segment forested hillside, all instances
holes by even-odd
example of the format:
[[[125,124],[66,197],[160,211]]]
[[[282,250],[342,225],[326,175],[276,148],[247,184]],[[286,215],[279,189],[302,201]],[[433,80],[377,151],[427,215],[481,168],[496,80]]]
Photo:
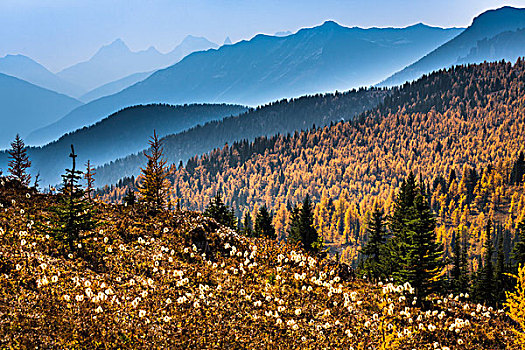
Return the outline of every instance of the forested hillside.
[[[0,287],[0,342],[4,348],[25,349],[41,348],[80,349],[114,348],[125,349],[224,349],[231,348],[320,349],[436,349],[509,349],[516,338],[507,316],[496,309],[478,306],[463,295],[452,298],[433,296],[431,307],[423,308],[413,305],[413,289],[410,285],[372,284],[356,279],[341,265],[275,240],[245,237],[201,214],[184,211],[164,211],[152,216],[140,202],[128,206],[81,202],[82,192],[76,196],[75,203],[89,208],[90,221],[77,217],[72,226],[57,218],[57,208],[65,209],[69,192],[58,195],[40,194],[0,178]],[[77,236],[72,249],[68,248],[66,230],[90,223],[92,228]]]
[[[177,164],[181,161],[186,161],[197,154],[202,154],[236,141],[247,140],[251,141],[260,136],[270,136],[280,134],[292,133],[297,130],[305,130],[310,128],[314,125],[322,126],[342,120],[351,120],[354,116],[378,105],[389,92],[379,89],[361,89],[342,93],[307,96],[296,99],[283,100],[260,107],[230,118],[201,125],[178,134],[168,136],[162,140],[165,149],[168,162]],[[137,176],[145,160],[143,153],[139,153],[117,160],[97,169],[97,186],[115,183],[124,176]]]
[[[328,244],[337,247],[347,261],[356,261],[360,247],[367,238],[365,228],[375,204],[390,214],[393,200],[402,180],[412,171],[426,183],[433,211],[438,215],[438,240],[444,244],[448,256],[458,229],[467,234],[472,267],[476,270],[484,241],[482,234],[487,217],[494,220],[498,238],[504,236],[507,249],[515,238],[516,224],[524,218],[525,200],[522,183],[523,159],[518,157],[523,148],[525,120],[523,109],[525,98],[522,93],[525,83],[525,63],[520,60],[514,65],[504,62],[456,67],[427,76],[394,92],[379,107],[363,114],[356,122],[344,122],[291,135],[258,138],[255,142],[238,142],[199,157],[194,157],[182,168],[171,170],[172,198],[180,198],[184,207],[202,210],[216,192],[223,193],[226,202],[232,206],[239,217],[246,211],[255,213],[258,207],[267,205],[275,214],[273,220],[278,236],[286,236],[291,206],[309,194],[315,203],[315,225]],[[126,186],[106,191],[105,199],[117,200],[122,197]]]
[[[183,131],[198,125],[236,115],[246,111],[246,107],[236,105],[218,104],[199,104],[178,106],[164,105],[150,105],[129,107],[111,115],[95,124],[65,135],[58,140],[41,147],[32,147],[28,149],[33,165],[32,169],[33,175],[40,173],[41,184],[46,186],[50,184],[55,185],[61,182],[60,174],[68,164],[67,156],[70,150],[70,145],[74,144],[79,156],[78,160],[81,165],[90,160],[91,165],[98,166],[115,159],[137,152],[147,146],[147,138],[155,131],[161,137]],[[7,170],[8,158],[7,150],[0,153],[0,169]]]

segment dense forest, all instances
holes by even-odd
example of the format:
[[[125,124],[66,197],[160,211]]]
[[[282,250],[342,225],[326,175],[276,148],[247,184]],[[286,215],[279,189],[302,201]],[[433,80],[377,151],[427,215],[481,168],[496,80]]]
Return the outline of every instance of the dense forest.
[[[185,162],[193,156],[211,151],[215,148],[238,141],[247,140],[251,141],[260,136],[268,136],[308,129],[314,125],[322,126],[343,120],[350,120],[355,116],[379,104],[389,92],[379,89],[361,89],[342,93],[326,94],[321,94],[294,99],[278,101],[223,120],[210,122],[196,127],[178,134],[168,136],[163,139],[163,143],[169,163]],[[138,153],[115,161],[97,169],[97,186],[115,183],[124,176],[137,176],[140,168],[146,159],[142,151]]]
[[[83,164],[89,160],[92,165],[98,166],[120,157],[124,157],[143,149],[147,144],[147,140],[154,130],[161,136],[177,133],[195,126],[214,120],[218,120],[247,111],[247,107],[223,104],[198,104],[175,106],[160,104],[140,105],[123,109],[94,124],[64,135],[58,140],[41,147],[28,147],[28,153],[33,163],[33,171],[40,171],[40,178],[43,184],[57,185],[61,180],[59,174],[67,165],[67,157],[70,145],[74,143],[79,155],[79,162]],[[7,170],[8,152],[4,151],[0,153],[0,169]]]
[[[254,219],[259,207],[266,205],[274,215],[273,220],[278,237],[283,238],[287,235],[291,206],[299,202],[308,194],[315,203],[315,227],[321,232],[326,244],[339,252],[344,260],[357,264],[360,248],[367,239],[366,227],[374,206],[380,206],[388,215],[392,210],[392,204],[401,182],[411,171],[426,184],[432,209],[438,219],[437,233],[439,242],[444,243],[446,256],[451,256],[454,239],[459,229],[467,238],[472,271],[477,270],[485,241],[484,228],[487,218],[494,221],[493,241],[504,237],[507,262],[516,234],[516,226],[525,216],[525,200],[522,182],[523,158],[518,157],[523,149],[524,116],[522,110],[525,99],[521,93],[525,83],[525,63],[519,60],[515,65],[503,62],[461,66],[438,72],[396,90],[378,107],[361,115],[358,120],[286,135],[258,138],[253,142],[241,141],[190,159],[184,167],[173,167],[170,176],[172,199],[191,209],[202,210],[216,193],[222,193],[226,203],[232,207],[239,218],[249,211]],[[104,199],[114,201],[121,199],[130,183],[128,178],[118,186],[106,189]]]

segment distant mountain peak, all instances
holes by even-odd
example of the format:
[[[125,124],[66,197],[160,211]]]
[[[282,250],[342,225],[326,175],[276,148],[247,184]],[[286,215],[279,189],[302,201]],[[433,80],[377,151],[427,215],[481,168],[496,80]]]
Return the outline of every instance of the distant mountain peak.
[[[111,43],[107,45],[102,46],[98,51],[97,54],[98,54],[105,51],[119,52],[123,52],[130,51],[129,47],[126,45],[122,39],[118,38]]]
[[[522,17],[525,12],[525,8],[517,8],[509,6],[505,6],[500,8],[488,10],[480,14],[474,18],[471,26],[485,25],[490,24],[497,24],[503,22],[507,23],[518,18],[515,17]]]
[[[227,36],[224,42],[224,45],[231,45],[232,43],[232,42],[229,36]]]
[[[332,28],[336,27],[340,27],[342,26],[333,20],[326,20],[321,26],[321,27]]]

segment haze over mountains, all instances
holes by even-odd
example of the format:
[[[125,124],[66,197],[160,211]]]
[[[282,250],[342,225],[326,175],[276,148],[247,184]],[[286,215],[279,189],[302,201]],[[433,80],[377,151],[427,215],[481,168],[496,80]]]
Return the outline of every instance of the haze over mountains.
[[[33,175],[40,173],[41,184],[45,186],[49,184],[54,185],[61,182],[60,175],[64,169],[70,165],[68,157],[71,143],[75,145],[75,149],[78,154],[78,163],[81,167],[89,159],[94,167],[110,161],[139,151],[147,147],[148,140],[155,130],[159,137],[177,133],[195,126],[245,112],[247,108],[240,106],[221,104],[215,105],[191,105],[181,106],[159,105],[136,106],[125,109],[114,114],[94,125],[63,136],[57,141],[40,148],[29,148],[28,151],[32,164]],[[6,151],[1,151],[0,156],[0,169],[7,170],[8,156]]]
[[[59,77],[67,81],[74,82],[89,91],[108,83],[124,78],[135,73],[148,72],[174,64],[190,53],[217,47],[217,44],[213,43],[202,37],[187,36],[183,41],[169,53],[163,54],[158,51],[153,47],[143,51],[136,52],[132,52],[121,39],[117,39],[112,43],[103,47],[92,57],[87,61],[76,64],[57,73]]]
[[[0,59],[0,73],[12,76],[26,81],[32,84],[70,96],[79,96],[87,91],[83,89],[83,88],[60,78],[45,67],[27,56],[17,54],[19,55],[7,55],[1,58]]]
[[[35,145],[42,144],[58,138],[64,133],[91,124],[120,109],[136,104],[161,103],[179,104],[186,103],[230,103],[254,106],[285,97],[291,97],[326,91],[343,90],[373,84],[417,59],[426,53],[460,33],[462,29],[446,29],[430,27],[420,24],[404,28],[373,28],[367,29],[342,27],[331,20],[320,26],[301,30],[295,34],[282,37],[258,35],[251,40],[224,46],[218,49],[190,54],[180,62],[166,69],[155,72],[146,79],[116,94],[93,101],[67,115],[56,123],[31,134],[27,142]]]
[[[242,141],[248,142],[258,137],[292,133],[298,130],[310,130],[313,126],[320,127],[344,120],[348,121],[360,114],[378,105],[391,93],[387,90],[369,89],[361,89],[343,93],[331,94],[319,94],[312,96],[307,96],[296,99],[278,101],[256,109],[252,109],[237,116],[230,117],[200,125],[177,134],[167,135],[162,141],[168,163],[178,164],[187,161],[194,156],[204,154],[218,147]],[[98,187],[115,183],[124,176],[138,176],[140,168],[145,161],[144,152],[139,152],[107,164],[97,169],[96,183]]]
[[[0,129],[0,149],[7,148],[17,133],[24,137],[33,129],[47,125],[55,121],[59,116],[67,113],[83,103],[70,97],[48,90],[11,76],[0,73],[0,104],[1,108],[0,115],[2,122]]]
[[[396,73],[379,84],[381,86],[390,86],[399,85],[416,79],[422,75],[457,64],[472,63],[495,60],[508,59],[514,60],[518,56],[525,55],[525,48],[518,43],[523,39],[524,32],[518,29],[525,29],[525,10],[511,7],[504,7],[499,9],[487,11],[475,18],[470,26],[458,36],[441,46],[411,65]],[[504,37],[496,38],[500,33]],[[510,31],[511,33],[502,34]]]

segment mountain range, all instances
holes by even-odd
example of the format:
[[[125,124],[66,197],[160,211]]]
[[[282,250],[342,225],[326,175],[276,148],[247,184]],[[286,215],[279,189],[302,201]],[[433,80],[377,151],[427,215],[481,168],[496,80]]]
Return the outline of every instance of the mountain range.
[[[70,97],[32,84],[23,80],[7,75],[0,73],[0,104],[1,108],[0,115],[2,122],[0,129],[0,149],[7,148],[17,133],[24,137],[34,129],[47,125],[55,121],[58,117],[67,113],[83,103]]]
[[[152,47],[146,50],[135,52],[131,51],[125,43],[120,39],[115,40],[114,42],[99,49],[96,54],[87,61],[76,64],[57,73],[57,76],[66,81],[73,82],[83,87],[86,91],[90,91],[101,86],[139,72],[147,72],[166,67],[174,64],[190,53],[217,47],[217,44],[213,43],[202,37],[187,36],[180,44],[171,51],[165,54],[161,53]]]
[[[99,166],[110,161],[139,151],[145,148],[154,131],[160,137],[181,132],[197,125],[220,119],[245,112],[248,108],[241,106],[219,104],[215,105],[187,105],[181,106],[159,105],[135,106],[120,111],[91,126],[80,129],[72,133],[64,135],[58,140],[42,147],[28,147],[28,153],[32,163],[33,176],[39,173],[42,185],[57,184],[62,180],[60,176],[69,165],[70,160],[67,156],[70,149],[70,144],[74,144],[78,156],[77,160],[82,166],[88,159],[93,166]],[[8,157],[7,152],[3,150],[0,154],[0,169],[7,170]]]
[[[441,29],[420,24],[404,28],[372,28],[368,29],[343,27],[331,20],[320,26],[301,30],[294,34],[283,37],[258,35],[249,41],[243,41],[214,50],[190,54],[177,64],[156,72],[144,80],[113,95],[104,97],[89,103],[67,115],[56,123],[34,132],[28,138],[29,144],[38,145],[56,139],[65,133],[93,123],[118,110],[136,104],[163,103],[177,104],[190,103],[229,103],[247,105],[259,105],[285,97],[293,97],[325,91],[346,90],[353,87],[366,86],[376,82],[407,65],[438,46],[459,34],[463,29]]]
[[[466,30],[453,39],[442,45],[412,64],[381,82],[379,86],[390,86],[399,85],[416,79],[422,75],[457,64],[474,63],[493,60],[512,59],[525,54],[525,50],[520,43],[523,39],[524,30],[518,30],[525,28],[525,10],[511,7],[505,7],[495,10],[490,10],[479,15]],[[509,39],[513,41],[511,45],[507,45]],[[497,35],[504,35],[498,39]],[[505,48],[499,47],[506,44]],[[503,34],[505,32],[512,32]]]
[[[180,133],[166,136],[162,140],[168,163],[176,163],[185,162],[196,155],[204,154],[211,151],[215,148],[241,141],[253,140],[258,137],[293,133],[299,130],[306,130],[314,127],[320,127],[344,120],[348,121],[369,109],[378,105],[391,92],[386,90],[370,89],[360,89],[343,93],[325,94],[319,94],[288,100],[280,100],[262,107],[250,110],[238,115],[200,125]],[[96,183],[98,187],[115,183],[124,176],[137,176],[145,159],[144,152],[142,151],[111,162],[97,169]]]
[[[87,91],[74,83],[69,82],[59,77],[50,71],[45,67],[32,59],[26,56],[18,54],[19,55],[7,55],[1,58],[0,59],[0,73],[6,74],[28,82],[46,89],[52,90],[59,93],[71,96],[79,96]]]

